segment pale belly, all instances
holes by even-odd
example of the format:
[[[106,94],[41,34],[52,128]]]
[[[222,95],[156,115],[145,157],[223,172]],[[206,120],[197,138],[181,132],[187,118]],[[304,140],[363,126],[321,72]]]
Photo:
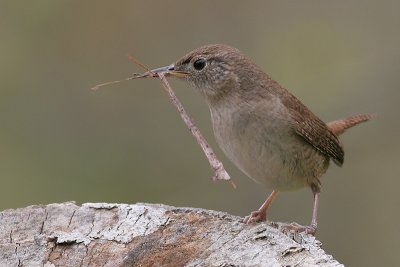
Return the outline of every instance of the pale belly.
[[[280,120],[278,115],[272,116],[265,115],[264,117],[255,116],[250,112],[245,113],[238,110],[230,111],[226,109],[224,113],[212,111],[213,128],[218,144],[230,160],[249,177],[258,182],[274,190],[292,190],[312,184],[319,184],[319,178],[326,170],[329,163],[329,159],[316,150],[299,136],[285,123]]]

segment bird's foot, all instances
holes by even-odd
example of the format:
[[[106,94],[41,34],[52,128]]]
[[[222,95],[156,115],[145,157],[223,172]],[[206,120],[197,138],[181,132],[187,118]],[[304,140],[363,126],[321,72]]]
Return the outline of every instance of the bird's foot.
[[[294,232],[299,233],[303,232],[307,234],[315,235],[315,234],[317,230],[317,225],[315,224],[304,226],[293,222],[293,223],[283,225],[282,228],[284,232]]]
[[[266,221],[266,212],[264,211],[252,211],[251,214],[245,217],[243,222],[246,224],[249,224],[262,221]]]

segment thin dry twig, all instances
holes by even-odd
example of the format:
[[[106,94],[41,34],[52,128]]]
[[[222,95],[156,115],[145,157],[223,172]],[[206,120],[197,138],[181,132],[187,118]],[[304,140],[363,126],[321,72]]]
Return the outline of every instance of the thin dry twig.
[[[129,77],[122,80],[118,80],[104,83],[98,84],[91,88],[91,90],[97,91],[95,90],[97,90],[101,87],[108,85],[119,83],[119,82],[126,81],[138,78],[143,78],[143,75],[141,74],[134,73],[132,77]]]
[[[115,81],[99,84],[90,89],[97,90],[101,87],[107,85],[117,83],[122,81],[135,79],[139,78],[158,77],[162,81],[162,85],[169,95],[170,99],[173,104],[177,109],[182,119],[198,143],[200,145],[208,160],[210,165],[214,172],[212,179],[214,181],[220,180],[224,180],[229,181],[234,188],[236,188],[236,186],[225,169],[222,163],[217,157],[213,150],[185,110],[183,106],[172,89],[168,81],[165,76],[168,72],[162,73],[163,72],[154,73],[150,70],[144,65],[132,57],[133,56],[128,55],[128,58],[136,64],[147,70],[147,72],[143,74],[136,74],[123,80]]]
[[[170,86],[168,81],[163,73],[158,73],[158,77],[161,79],[163,86],[169,95],[172,102],[177,109],[181,117],[196,140],[201,147],[207,158],[212,169],[214,170],[214,174],[212,178],[213,181],[220,180],[225,180],[230,182],[235,189],[236,186],[225,169],[221,161],[217,157],[213,150],[201,133],[200,131],[189,116],[185,110],[183,106]]]

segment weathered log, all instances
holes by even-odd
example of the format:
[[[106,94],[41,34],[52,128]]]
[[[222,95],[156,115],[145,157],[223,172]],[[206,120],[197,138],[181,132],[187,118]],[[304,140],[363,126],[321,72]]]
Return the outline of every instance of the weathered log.
[[[244,225],[241,218],[221,212],[191,208],[178,208],[164,205],[150,204],[130,204],[87,203],[79,206],[72,202],[65,203],[34,206],[12,210],[6,210],[0,213],[0,266],[119,266],[274,266],[343,266],[320,248],[321,243],[312,236],[304,234],[283,234],[278,223],[260,223],[252,225]]]

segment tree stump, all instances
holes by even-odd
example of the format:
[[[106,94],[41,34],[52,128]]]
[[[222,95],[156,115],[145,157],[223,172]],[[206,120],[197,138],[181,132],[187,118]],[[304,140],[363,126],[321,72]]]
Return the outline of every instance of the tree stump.
[[[312,236],[304,234],[281,233],[279,223],[261,223],[246,225],[242,223],[242,218],[221,212],[192,208],[183,208],[154,204],[133,204],[86,203],[79,206],[72,202],[34,206],[12,210],[6,210],[0,213],[0,266],[75,266],[122,266],[192,266],[222,267],[247,266],[343,266],[320,248],[321,243]]]

